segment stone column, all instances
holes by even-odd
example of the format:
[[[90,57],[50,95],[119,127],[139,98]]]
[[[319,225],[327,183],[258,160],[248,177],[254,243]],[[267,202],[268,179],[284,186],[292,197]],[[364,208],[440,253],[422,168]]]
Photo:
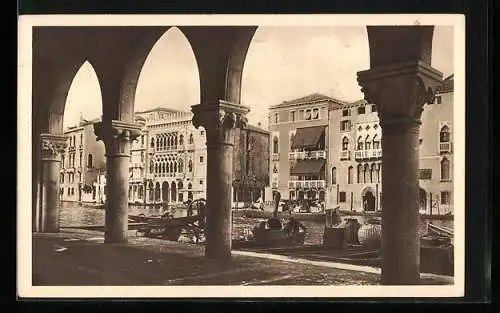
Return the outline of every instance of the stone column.
[[[60,204],[59,197],[60,161],[60,156],[66,146],[66,137],[62,135],[46,134],[40,134],[41,144],[41,164],[42,170],[41,174],[40,209],[36,218],[37,221],[35,231],[50,233],[59,231],[59,212]]]
[[[358,73],[358,80],[368,102],[376,104],[382,130],[382,191],[382,284],[389,285],[410,285],[419,283],[420,245],[420,239],[418,234],[419,218],[419,181],[418,177],[419,161],[419,136],[420,120],[424,104],[433,102],[434,92],[435,87],[442,83],[442,74],[421,61],[387,66],[382,66]]]
[[[233,129],[245,127],[247,121],[245,116],[250,110],[244,106],[223,101],[213,102],[192,106],[193,118],[193,125],[198,129],[201,125],[205,128],[207,140],[207,196],[207,225],[205,229],[207,241],[205,256],[222,260],[229,259],[231,255],[232,225],[231,198],[233,155]]]
[[[94,125],[97,140],[103,140],[105,145],[106,153],[107,180],[106,181],[107,186],[105,221],[105,242],[126,242],[128,230],[128,193],[129,185],[128,181],[129,175],[129,166],[130,146],[131,142],[141,134],[141,125],[115,120],[107,122],[105,121]]]

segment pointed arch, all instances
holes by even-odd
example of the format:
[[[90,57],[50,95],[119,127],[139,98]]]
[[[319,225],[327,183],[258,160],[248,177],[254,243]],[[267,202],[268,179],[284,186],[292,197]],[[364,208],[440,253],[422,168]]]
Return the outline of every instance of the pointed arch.
[[[440,130],[440,143],[446,143],[450,142],[450,128],[446,125],[444,125]]]
[[[446,181],[450,180],[450,162],[447,157],[443,157],[441,161],[440,162],[440,168],[441,180]]]
[[[363,150],[364,148],[362,136],[359,136],[357,140],[357,150]]]
[[[278,154],[279,152],[279,140],[277,136],[274,136],[273,139],[273,153]]]
[[[349,140],[347,136],[344,136],[342,140],[342,151],[347,151],[349,148]]]

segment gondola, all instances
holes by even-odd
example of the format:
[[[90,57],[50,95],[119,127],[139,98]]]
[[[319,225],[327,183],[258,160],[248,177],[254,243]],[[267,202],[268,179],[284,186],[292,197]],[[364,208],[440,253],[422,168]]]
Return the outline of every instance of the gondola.
[[[306,233],[305,227],[297,220],[291,219],[286,223],[284,223],[277,218],[271,218],[266,221],[261,222],[260,225],[252,230],[250,238],[242,240],[233,240],[233,247],[236,248],[264,247],[268,248],[285,247],[290,247],[303,246],[305,241]]]

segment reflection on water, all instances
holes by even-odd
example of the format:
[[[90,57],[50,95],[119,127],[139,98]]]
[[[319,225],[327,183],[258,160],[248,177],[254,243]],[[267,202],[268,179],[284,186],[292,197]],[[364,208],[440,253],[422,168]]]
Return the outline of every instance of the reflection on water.
[[[61,227],[91,225],[104,225],[104,209],[91,206],[80,205],[75,202],[62,202],[60,214],[60,223]],[[129,214],[134,215],[144,214],[146,216],[160,216],[166,212],[170,212],[176,217],[182,217],[187,215],[187,210],[183,208],[171,208],[167,209],[159,206],[153,207],[154,206],[129,205]],[[258,226],[260,222],[266,219],[256,218],[233,217],[233,230],[232,235],[233,239],[239,239],[244,237],[253,227]],[[324,223],[315,221],[302,221],[307,230],[305,241],[305,245],[315,245],[322,244],[323,233],[324,229]],[[430,220],[434,225],[447,227],[453,229],[453,221],[443,220]],[[344,220],[348,218],[355,218],[362,224],[372,217],[360,216],[342,216]],[[427,220],[422,219],[419,230],[420,235],[427,231]]]

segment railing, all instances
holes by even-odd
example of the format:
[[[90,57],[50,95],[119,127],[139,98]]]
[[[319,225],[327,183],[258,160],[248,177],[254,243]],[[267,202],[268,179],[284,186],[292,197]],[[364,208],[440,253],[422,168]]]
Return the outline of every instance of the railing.
[[[440,143],[439,144],[439,149],[440,153],[450,153],[451,151],[451,142],[442,142]]]
[[[185,146],[185,150],[194,150],[194,144],[186,144]]]
[[[371,149],[369,150],[358,150],[354,151],[355,153],[355,158],[356,160],[363,159],[370,159],[381,158],[382,156],[382,149]]]
[[[345,150],[340,152],[340,160],[349,160],[350,158],[350,152],[349,150]]]
[[[156,147],[156,151],[174,151],[178,149],[180,147],[176,145],[173,146],[168,146]]]
[[[289,181],[289,188],[293,189],[298,188],[325,188],[326,182],[325,180],[302,180],[298,181]]]
[[[290,152],[289,155],[289,159],[295,160],[298,159],[325,159],[326,157],[326,151],[322,150],[317,150],[319,151],[308,151],[294,152]]]
[[[272,161],[276,161],[279,160],[279,154],[277,153],[272,153],[271,155],[271,159]]]
[[[131,162],[130,164],[129,162],[129,167],[134,168],[142,168],[146,165],[142,162]]]

